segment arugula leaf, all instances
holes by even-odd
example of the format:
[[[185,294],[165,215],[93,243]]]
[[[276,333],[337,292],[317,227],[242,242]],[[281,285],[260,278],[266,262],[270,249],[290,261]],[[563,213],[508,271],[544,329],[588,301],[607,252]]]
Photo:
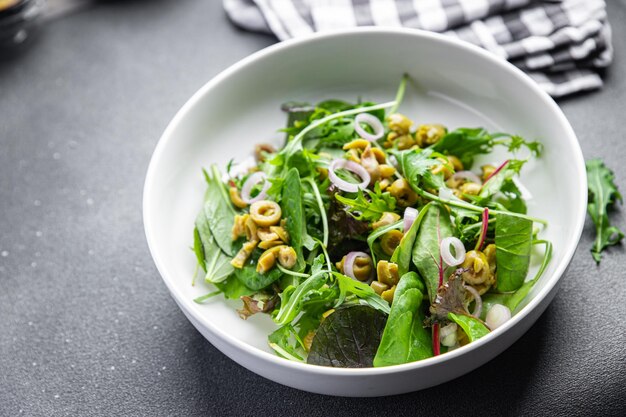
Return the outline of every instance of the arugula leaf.
[[[368,306],[355,305],[338,309],[322,321],[314,337],[308,357],[307,364],[335,367],[356,368],[371,367],[378,348],[387,319],[386,315]]]
[[[614,174],[600,159],[593,159],[586,162],[586,166],[588,181],[588,191],[589,195],[588,208],[588,212],[596,228],[596,238],[591,249],[592,255],[596,263],[600,263],[603,251],[608,247],[619,243],[624,237],[624,233],[617,227],[611,225],[608,216],[608,209],[612,207],[616,201],[622,201],[622,197],[614,181]]]
[[[420,275],[424,279],[428,292],[429,298],[431,302],[435,299],[439,285],[439,278],[440,270],[443,266],[440,257],[440,243],[442,239],[453,235],[450,217],[445,207],[437,203],[430,203],[422,209],[425,213],[420,226],[413,249],[412,260]]]
[[[542,150],[542,146],[539,142],[533,141],[526,141],[522,137],[515,135],[509,135],[505,133],[490,133],[482,128],[460,128],[446,134],[443,138],[429,148],[448,155],[456,155],[467,169],[471,168],[474,161],[474,157],[480,154],[490,154],[496,145],[505,145],[510,152],[517,151],[523,146],[530,150],[533,155],[539,156]]]
[[[467,335],[470,342],[473,342],[490,333],[490,331],[485,325],[482,321],[472,316],[464,315],[457,315],[451,312],[448,315],[449,320],[454,322],[462,328]]]
[[[300,362],[305,362],[306,352],[302,344],[293,325],[287,324],[276,330],[268,336],[269,345],[275,350],[278,355],[290,360]]]
[[[377,239],[392,230],[402,230],[403,225],[403,221],[400,220],[395,223],[386,226],[380,227],[369,234],[367,238],[367,242],[369,247],[372,259],[373,265],[377,265],[376,255],[376,251],[374,249],[374,244]]]
[[[303,240],[305,235],[307,235],[306,228],[306,222],[302,202],[302,192],[299,173],[295,168],[290,169],[285,177],[282,193],[283,198],[281,200],[283,215],[286,220],[286,229],[289,235],[290,242],[290,246],[294,248],[297,257],[296,264],[292,269],[297,272],[302,272],[306,266],[303,254]]]
[[[233,242],[231,238],[231,232],[234,222],[234,218],[236,213],[231,203],[223,183],[221,182],[219,170],[216,165],[212,165],[211,172],[204,171],[205,178],[208,185],[205,195],[204,202],[204,213],[208,222],[213,237],[220,248],[224,253],[230,256],[234,256]]]
[[[351,199],[341,195],[340,193],[335,194],[335,198],[342,203],[347,206],[349,210],[357,220],[368,221],[375,221],[379,219],[384,212],[394,212],[396,205],[396,199],[388,192],[382,192],[378,181],[375,185],[374,191],[366,190],[368,198],[366,198],[362,190],[359,189],[355,198]]]
[[[396,157],[400,170],[409,183],[415,187],[420,188],[433,189],[437,190],[446,186],[442,174],[433,174],[431,169],[436,166],[444,163],[436,158],[441,155],[435,152],[430,148],[420,150],[390,151],[390,153]]]
[[[231,258],[222,251],[218,245],[209,227],[209,223],[203,210],[197,215],[195,233],[199,239],[200,247],[203,252],[204,263],[201,265],[206,272],[205,279],[207,282],[216,283],[223,281],[234,272],[234,267],[230,264]],[[194,242],[194,249],[196,246],[196,242]]]
[[[282,326],[293,321],[300,312],[304,301],[310,292],[317,291],[325,284],[326,280],[325,276],[327,272],[321,272],[311,276],[294,288],[291,286],[292,290],[286,289],[281,293],[281,306],[274,320],[278,324]]]
[[[386,314],[390,312],[389,304],[380,296],[367,284],[353,279],[337,272],[332,272],[338,283],[340,292],[334,307],[340,307],[344,302],[348,294],[352,294],[370,306]]]
[[[512,291],[516,290],[522,286],[528,273],[533,234],[533,222],[529,220],[504,214],[496,214],[496,225],[495,242],[496,246],[497,286],[498,291],[503,292]]]
[[[373,363],[375,367],[395,365],[416,361],[433,356],[431,332],[423,326],[424,312],[421,306],[425,289],[424,285],[415,272],[409,272],[402,276],[396,288],[390,313]]]

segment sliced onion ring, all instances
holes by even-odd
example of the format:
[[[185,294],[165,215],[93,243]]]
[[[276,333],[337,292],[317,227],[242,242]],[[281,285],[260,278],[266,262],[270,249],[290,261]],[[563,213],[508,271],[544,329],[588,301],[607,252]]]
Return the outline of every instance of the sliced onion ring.
[[[476,302],[474,310],[471,314],[473,316],[477,318],[479,318],[481,314],[482,310],[482,299],[480,295],[476,289],[471,286],[467,285],[466,284],[465,288],[467,291],[471,293],[474,298],[475,304]]]
[[[455,180],[465,179],[477,184],[481,185],[482,183],[481,179],[476,174],[471,171],[466,170],[464,171],[459,171],[454,174],[453,174],[452,178]]]
[[[384,128],[380,120],[376,117],[368,113],[360,113],[355,117],[354,124],[354,128],[357,133],[363,138],[371,142],[373,142],[379,139],[383,136],[384,132]],[[366,124],[372,128],[374,132],[373,134],[366,131],[361,125],[361,123]]]
[[[356,192],[360,189],[364,189],[369,185],[371,177],[364,167],[355,162],[343,159],[335,159],[330,164],[328,174],[330,181],[342,191],[351,192]],[[338,169],[345,169],[355,174],[361,178],[362,182],[357,184],[346,181],[338,177],[335,171]]]
[[[460,264],[465,260],[465,256],[466,252],[463,244],[458,238],[454,237],[447,237],[442,240],[440,246],[440,252],[442,259],[447,265],[452,266],[456,266]],[[455,250],[455,255],[452,255],[450,248],[450,246],[453,246]]]
[[[269,181],[267,181],[265,172],[259,171],[250,175],[246,180],[242,187],[241,195],[242,199],[245,203],[250,204],[259,201],[263,199],[267,196],[266,192],[270,185]],[[257,196],[251,197],[252,190],[256,185],[262,181],[264,182],[263,186],[261,190]]]
[[[403,230],[405,234],[409,229],[410,229],[418,215],[418,210],[415,210],[417,209],[411,207],[407,207],[404,212],[403,220]]]
[[[345,275],[349,277],[358,281],[354,273],[354,265],[356,261],[357,257],[366,257],[371,263],[371,257],[367,253],[358,251],[352,251],[354,252],[349,252],[346,256],[343,266],[343,270]]]

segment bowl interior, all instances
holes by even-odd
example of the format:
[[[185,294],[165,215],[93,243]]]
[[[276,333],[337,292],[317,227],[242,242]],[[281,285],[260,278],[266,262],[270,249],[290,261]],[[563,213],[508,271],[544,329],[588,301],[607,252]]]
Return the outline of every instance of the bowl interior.
[[[491,130],[508,132],[541,141],[546,146],[542,159],[526,165],[521,180],[530,193],[529,214],[549,220],[549,227],[540,234],[554,243],[553,261],[527,301],[546,286],[553,285],[568,262],[578,241],[584,212],[584,174],[580,150],[568,124],[550,100],[530,87],[529,81],[516,72],[475,50],[439,38],[406,31],[367,31],[314,38],[274,48],[245,60],[216,78],[196,94],[177,115],[164,134],[155,153],[147,179],[144,203],[145,225],[152,253],[162,275],[179,303],[188,302],[195,319],[260,350],[269,351],[267,336],[275,327],[266,315],[257,315],[246,321],[240,319],[235,310],[241,303],[224,301],[220,296],[201,306],[189,302],[194,298],[212,290],[199,279],[191,286],[195,260],[191,247],[194,218],[201,207],[205,186],[201,168],[216,162],[223,168],[231,158],[241,161],[249,157],[255,144],[262,142],[282,143],[284,135],[276,130],[284,126],[285,116],[280,110],[281,103],[293,100],[315,102],[322,99],[389,101],[393,99],[402,74],[407,72],[412,78],[400,111],[419,123],[441,123],[451,128],[481,126]],[[486,162],[502,162],[505,153],[497,153],[482,160]]]

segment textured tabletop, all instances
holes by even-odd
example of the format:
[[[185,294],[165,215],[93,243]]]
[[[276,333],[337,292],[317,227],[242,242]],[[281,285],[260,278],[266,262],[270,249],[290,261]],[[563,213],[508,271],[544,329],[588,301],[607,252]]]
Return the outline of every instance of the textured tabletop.
[[[50,21],[26,53],[0,65],[0,416],[183,415],[289,416],[444,415],[626,415],[626,254],[622,247],[611,249],[598,268],[589,253],[594,231],[587,223],[577,252],[554,301],[529,332],[500,356],[470,374],[430,390],[388,398],[352,399],[318,396],[275,384],[244,369],[215,349],[192,327],[171,298],[150,257],[143,231],[141,208],[143,180],[153,148],[169,120],[190,95],[213,76],[241,58],[276,41],[271,37],[241,32],[229,24],[217,0],[103,1],[77,13]],[[601,157],[616,171],[619,187],[626,193],[626,139],[623,120],[626,113],[626,0],[609,1],[610,20],[613,24],[616,59],[607,76],[604,90],[559,101],[575,129],[586,158]],[[624,228],[624,217],[616,212],[615,221]]]

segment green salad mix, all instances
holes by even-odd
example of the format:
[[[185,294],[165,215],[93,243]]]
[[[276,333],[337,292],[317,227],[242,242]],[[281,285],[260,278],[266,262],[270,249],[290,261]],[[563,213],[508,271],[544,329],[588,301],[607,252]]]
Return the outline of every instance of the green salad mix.
[[[195,300],[201,303],[218,294],[243,301],[239,314],[243,319],[259,313],[269,314],[278,327],[268,337],[268,343],[279,356],[295,361],[334,367],[377,367],[408,363],[445,353],[478,339],[503,324],[531,290],[551,258],[551,243],[537,236],[546,221],[529,216],[519,175],[529,158],[541,157],[542,144],[504,133],[493,133],[481,128],[458,128],[452,131],[440,124],[418,124],[398,111],[408,81],[404,77],[394,101],[381,103],[329,100],[314,104],[290,102],[282,106],[287,116],[284,145],[280,150],[264,144],[257,146],[254,163],[244,167],[230,163],[223,174],[215,165],[205,172],[207,187],[203,206],[195,222],[194,251],[205,278],[217,290]],[[477,166],[476,157],[491,154],[495,147],[502,147],[512,155],[498,164]],[[532,277],[528,275],[532,258],[540,265]],[[528,158],[514,158],[523,152]]]

